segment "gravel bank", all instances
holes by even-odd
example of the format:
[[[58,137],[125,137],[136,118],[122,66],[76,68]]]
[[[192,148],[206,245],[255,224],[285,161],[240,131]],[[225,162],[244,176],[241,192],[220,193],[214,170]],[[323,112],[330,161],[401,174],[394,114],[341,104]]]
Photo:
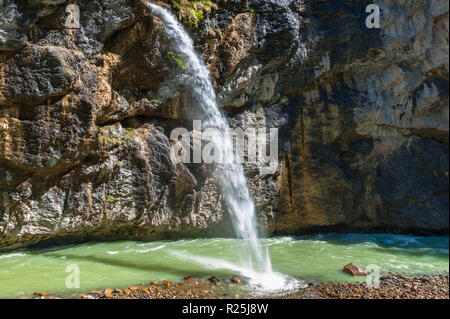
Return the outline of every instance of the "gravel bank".
[[[308,287],[286,295],[268,296],[264,298],[302,299],[449,299],[449,273],[445,274],[438,274],[415,276],[407,276],[399,274],[387,274],[380,278],[380,283],[379,288],[368,288],[365,282],[361,283],[324,283],[308,286]]]
[[[263,299],[449,299],[449,274],[435,274],[416,276],[407,276],[400,274],[393,274],[389,273],[380,278],[379,288],[368,288],[365,282],[359,283],[329,283],[311,284],[307,287],[291,293],[274,295],[258,296]],[[168,281],[144,283],[126,288],[109,288],[102,290],[93,290],[80,295],[66,296],[45,292],[38,292],[34,294],[34,298],[39,299],[71,298],[94,299],[217,299],[227,299],[256,298],[250,296],[244,285],[228,279],[220,279],[213,277],[207,280],[191,277],[181,282],[172,282]]]

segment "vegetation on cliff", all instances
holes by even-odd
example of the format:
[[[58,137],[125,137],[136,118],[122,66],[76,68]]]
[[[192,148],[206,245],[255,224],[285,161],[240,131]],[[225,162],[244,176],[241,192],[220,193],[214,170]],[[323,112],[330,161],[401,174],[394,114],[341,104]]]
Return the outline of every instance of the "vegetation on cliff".
[[[196,25],[204,18],[205,14],[209,13],[213,10],[218,8],[217,4],[212,1],[208,0],[197,1],[189,0],[164,0],[168,3],[174,8],[178,15],[179,20],[185,23]]]

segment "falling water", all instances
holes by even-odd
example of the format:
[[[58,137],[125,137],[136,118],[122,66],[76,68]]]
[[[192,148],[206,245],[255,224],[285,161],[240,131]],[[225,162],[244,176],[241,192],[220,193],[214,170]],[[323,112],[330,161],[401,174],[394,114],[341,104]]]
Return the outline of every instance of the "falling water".
[[[202,109],[206,117],[202,122],[220,131],[223,137],[220,142],[215,144],[215,149],[221,153],[223,165],[221,169],[225,186],[224,193],[225,199],[232,216],[233,225],[238,237],[242,238],[243,243],[242,261],[247,270],[245,274],[258,285],[269,288],[285,287],[285,277],[277,274],[273,273],[270,259],[267,248],[261,246],[258,239],[254,204],[248,189],[242,165],[237,163],[234,159],[233,144],[227,121],[219,109],[217,104],[215,92],[210,79],[209,71],[205,64],[195,51],[193,42],[183,27],[169,11],[157,5],[150,4],[154,14],[161,18],[166,26],[166,33],[174,45],[174,50],[178,54],[182,55],[189,75],[189,86],[194,100]]]

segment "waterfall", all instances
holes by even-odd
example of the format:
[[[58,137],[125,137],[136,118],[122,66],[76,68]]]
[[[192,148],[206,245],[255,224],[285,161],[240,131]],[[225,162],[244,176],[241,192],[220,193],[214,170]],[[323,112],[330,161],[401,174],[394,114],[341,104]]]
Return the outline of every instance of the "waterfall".
[[[189,78],[187,84],[191,90],[192,98],[202,109],[205,115],[202,123],[219,130],[222,134],[222,139],[215,145],[222,155],[221,171],[224,188],[224,195],[227,206],[230,211],[234,228],[237,236],[242,239],[243,247],[241,254],[241,261],[248,270],[246,274],[252,274],[250,279],[260,285],[267,287],[274,287],[274,285],[285,285],[283,276],[275,275],[272,271],[271,262],[267,247],[261,247],[258,238],[254,203],[250,195],[242,165],[235,161],[233,149],[233,142],[226,118],[219,109],[216,99],[216,95],[210,79],[209,71],[202,59],[195,51],[193,41],[175,17],[167,10],[155,4],[149,4],[155,14],[164,22],[166,27],[165,32],[174,45],[173,50],[183,58]]]

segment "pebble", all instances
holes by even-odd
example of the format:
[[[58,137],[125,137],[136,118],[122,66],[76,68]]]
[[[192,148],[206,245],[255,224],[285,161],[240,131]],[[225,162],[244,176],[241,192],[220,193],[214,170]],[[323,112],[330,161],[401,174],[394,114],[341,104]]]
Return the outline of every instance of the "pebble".
[[[319,298],[334,299],[449,299],[449,274],[441,275],[437,274],[424,276],[410,277],[403,274],[389,274],[380,278],[380,284],[379,288],[368,288],[364,282],[356,283],[344,283],[314,284],[307,287],[296,292],[285,295],[271,296],[265,298],[282,298],[305,299]]]
[[[364,282],[352,283],[328,283],[310,284],[305,288],[300,289],[294,292],[281,295],[272,295],[261,298],[303,299],[315,299],[319,298],[332,299],[449,299],[449,274],[437,274],[422,276],[410,277],[398,274],[388,274],[380,278],[380,287],[376,289],[369,289]],[[211,280],[215,276],[206,280],[202,279],[185,281],[179,283],[167,281],[157,282],[152,282],[146,286],[133,286],[120,289],[107,288],[103,292],[92,290],[85,294],[78,295],[78,298],[87,299],[115,299],[119,298],[132,299],[168,299],[179,298],[183,299],[232,298],[238,299],[243,298],[250,298],[244,286],[236,286],[227,281],[223,281],[224,285],[218,285],[219,281]],[[42,299],[50,297],[48,292],[36,292],[33,297]]]

